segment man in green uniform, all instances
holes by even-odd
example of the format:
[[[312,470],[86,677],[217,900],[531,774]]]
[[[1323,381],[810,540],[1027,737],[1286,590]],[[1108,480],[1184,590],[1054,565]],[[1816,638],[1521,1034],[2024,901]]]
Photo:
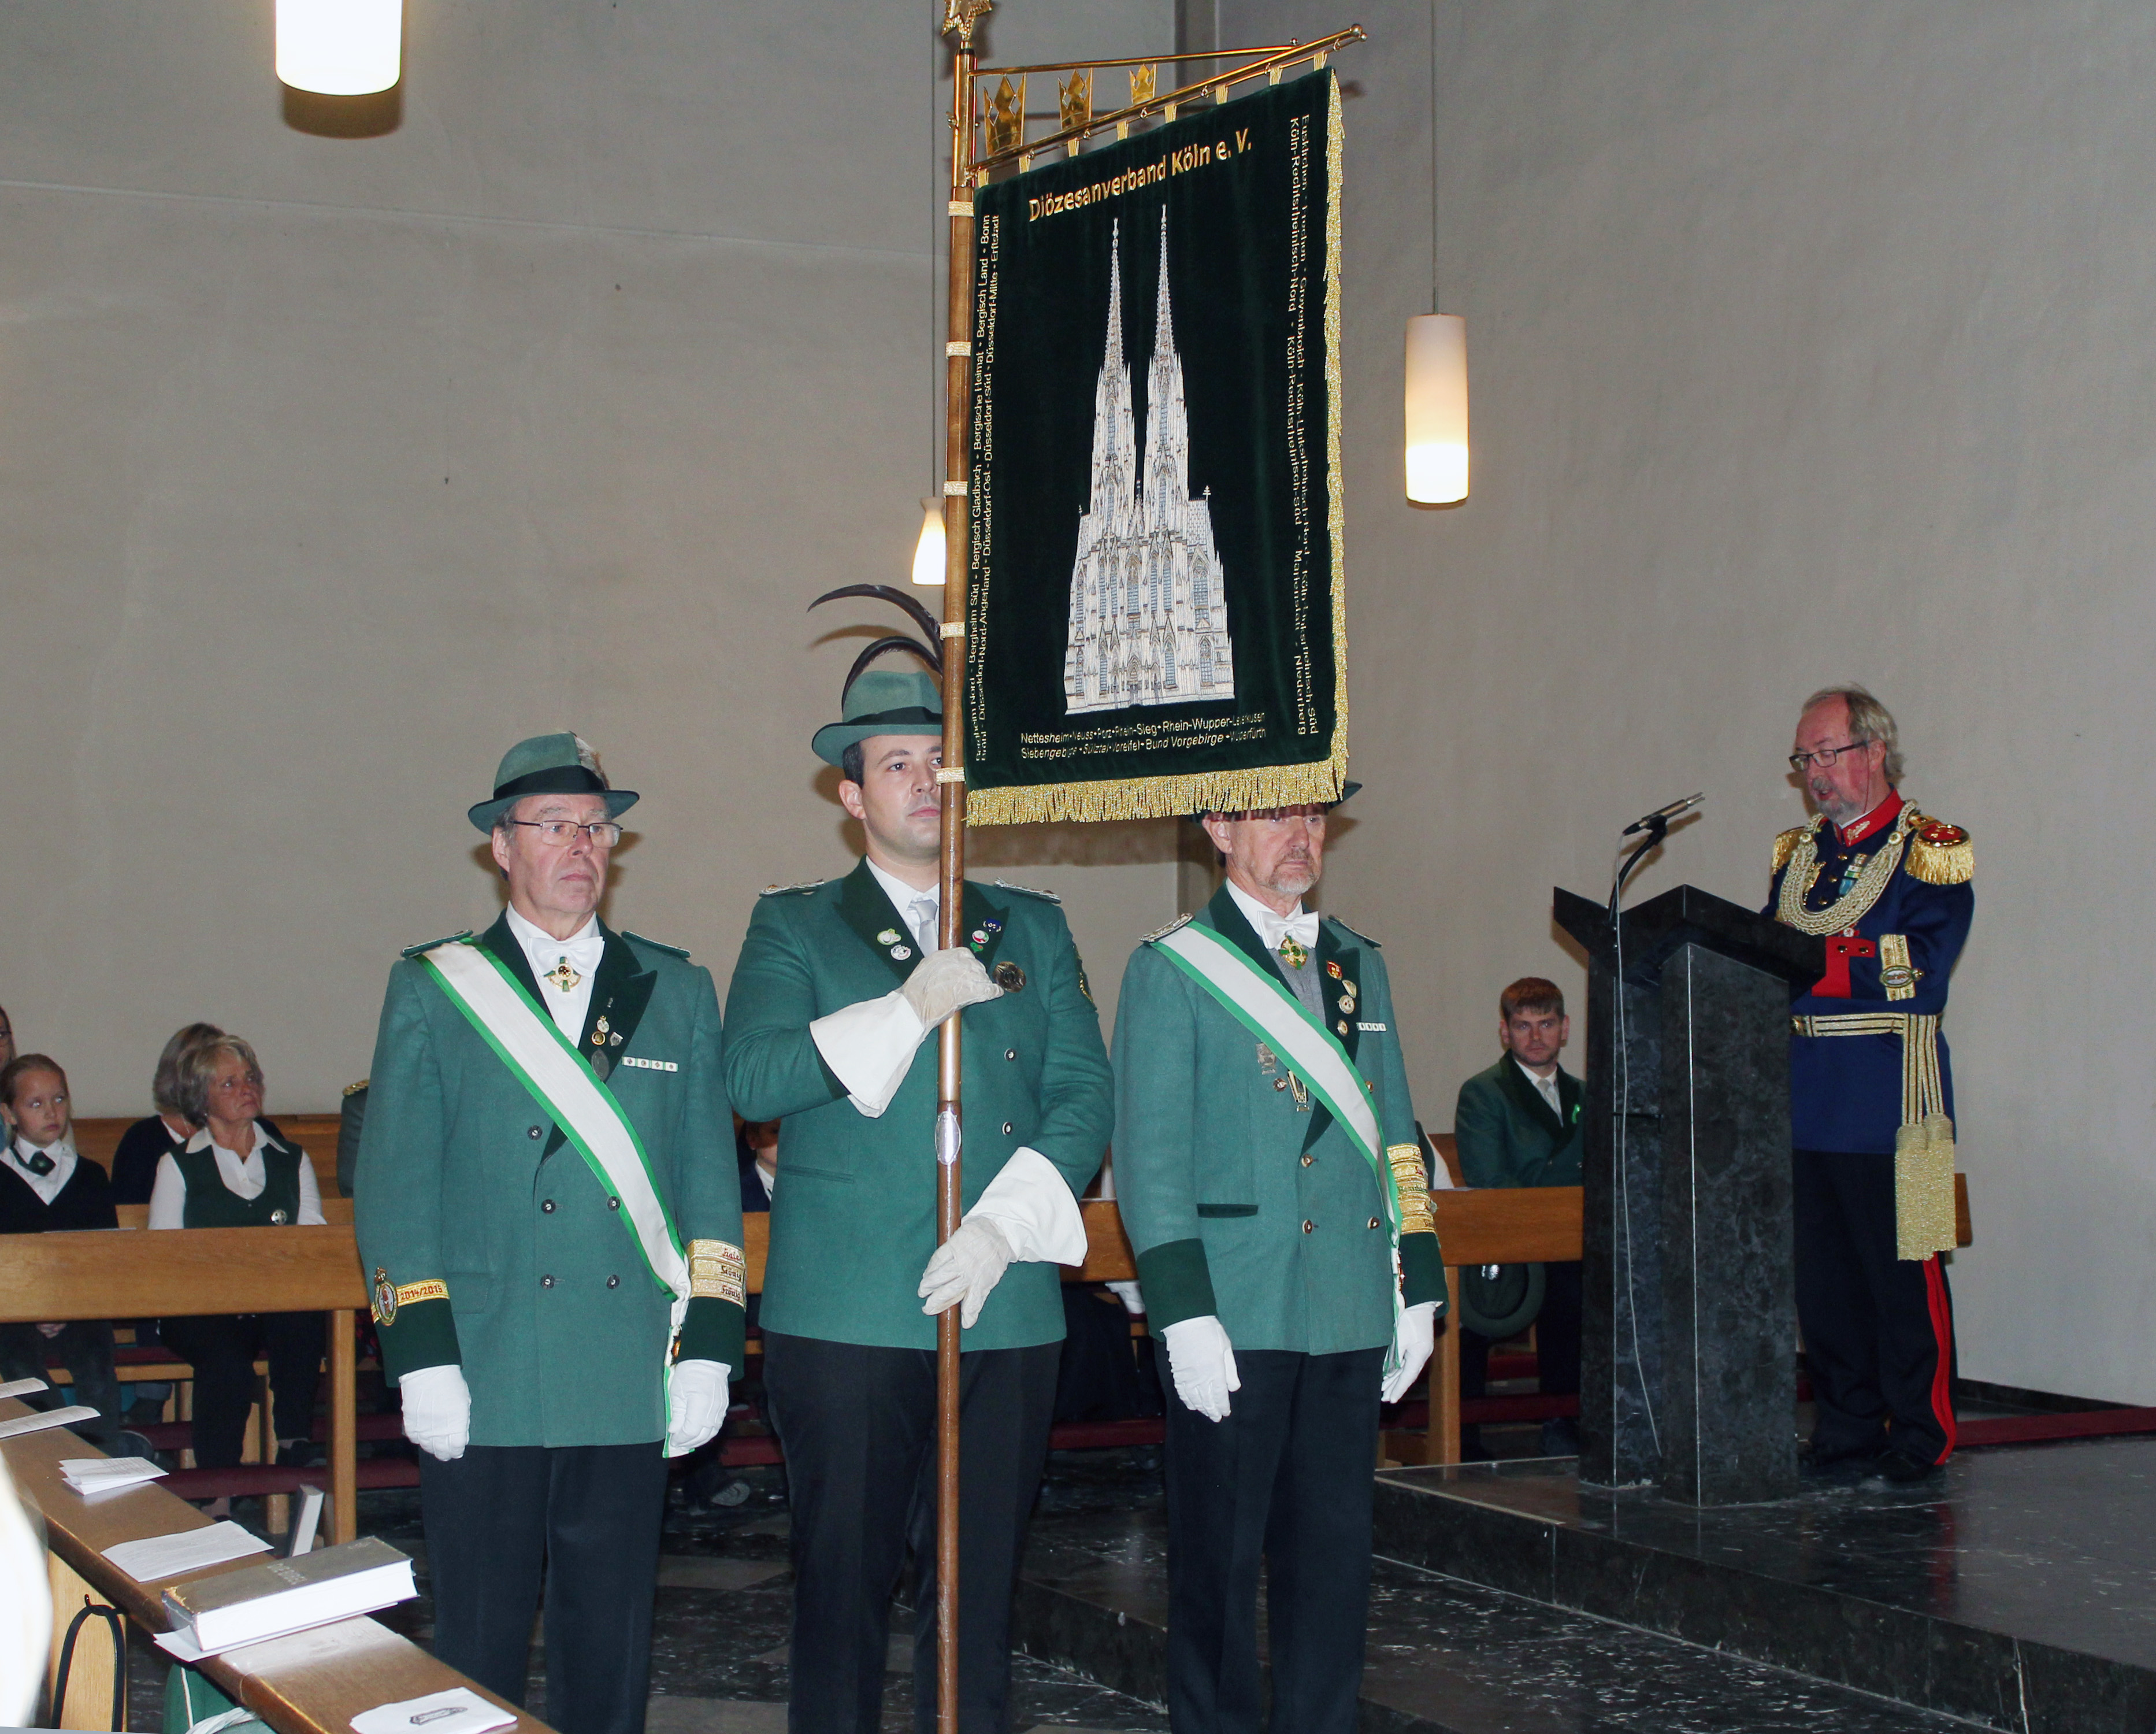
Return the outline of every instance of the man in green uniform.
[[[1023,1533],[1045,1460],[1064,1323],[1057,1263],[1081,1261],[1086,1241],[1076,1200],[1099,1166],[1113,1116],[1109,1068],[1082,966],[1056,900],[1014,886],[966,884],[961,944],[937,949],[941,697],[927,675],[878,671],[861,676],[844,695],[844,720],[818,731],[814,749],[843,771],[839,798],[865,831],[866,856],[844,878],[767,891],[754,911],[728,995],[726,1070],[734,1106],[748,1119],[783,1121],[762,1311],[766,1390],[788,1464],[795,1583],[790,1725],[795,1734],[874,1734],[880,1726],[890,1598],[911,1540],[917,1721],[925,1731],[935,1723],[935,1314],[963,1306],[959,1727],[967,1734],[1000,1734],[1006,1726],[1009,1612]],[[927,1038],[955,1010],[964,1015],[963,1224],[946,1245],[935,1243],[937,1046]]]
[[[1504,1054],[1494,1065],[1462,1083],[1456,1102],[1455,1131],[1463,1179],[1474,1188],[1578,1186],[1583,1174],[1582,1084],[1558,1059],[1571,1033],[1562,990],[1545,978],[1525,977],[1501,992],[1499,1037]],[[1526,1266],[1471,1268],[1461,1273],[1460,1387],[1463,1399],[1483,1397],[1491,1342],[1534,1325],[1539,1385],[1543,1395],[1576,1394],[1579,1388],[1582,1279],[1578,1260]],[[1565,1417],[1543,1421],[1540,1448],[1544,1456],[1575,1454],[1579,1448],[1576,1423]],[[1486,1457],[1478,1426],[1462,1428],[1462,1457],[1471,1461]]]
[[[1152,1327],[1166,1346],[1174,1389],[1167,1430],[1170,1581],[1168,1703],[1177,1734],[1255,1734],[1260,1712],[1255,1600],[1261,1559],[1267,1572],[1274,1730],[1342,1734],[1355,1727],[1372,1552],[1372,1479],[1380,1402],[1404,1393],[1426,1362],[1445,1289],[1386,970],[1375,942],[1301,905],[1321,872],[1327,810],[1313,806],[1202,816],[1228,878],[1208,906],[1141,944],[1124,975],[1115,1036],[1116,1189]]]
[[[547,1721],[567,1734],[637,1734],[644,1723],[652,1610],[668,1456],[690,1450],[718,1431],[744,1342],[740,1215],[715,986],[679,949],[608,929],[597,917],[621,813],[639,796],[610,788],[588,746],[564,733],[522,741],[501,762],[493,796],[470,809],[508,884],[508,908],[486,933],[413,948],[390,971],[357,1170],[355,1222],[388,1373],[401,1387],[406,1433],[418,1445],[438,1655],[513,1703],[522,1702],[533,1619],[544,1586]]]

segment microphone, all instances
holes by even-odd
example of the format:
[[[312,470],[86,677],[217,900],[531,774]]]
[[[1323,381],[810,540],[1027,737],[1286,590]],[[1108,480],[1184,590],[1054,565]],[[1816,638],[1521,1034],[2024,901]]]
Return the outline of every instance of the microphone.
[[[1705,792],[1702,791],[1669,804],[1646,815],[1626,827],[1620,835],[1630,836],[1649,829],[1660,822],[1664,823],[1702,804]]]

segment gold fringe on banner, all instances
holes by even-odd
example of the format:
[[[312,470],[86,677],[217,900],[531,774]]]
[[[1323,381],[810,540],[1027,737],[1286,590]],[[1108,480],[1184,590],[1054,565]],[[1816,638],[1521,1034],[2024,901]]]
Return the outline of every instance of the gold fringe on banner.
[[[1330,754],[1324,759],[1229,772],[969,789],[966,816],[968,826],[1066,821],[1096,822],[1188,816],[1202,810],[1243,811],[1337,801],[1346,782],[1349,707],[1347,660],[1344,535],[1345,515],[1342,451],[1341,296],[1344,127],[1337,80],[1330,90],[1327,123],[1328,208],[1327,212],[1324,322],[1327,418],[1327,520],[1331,548],[1331,606],[1336,686],[1336,720]]]

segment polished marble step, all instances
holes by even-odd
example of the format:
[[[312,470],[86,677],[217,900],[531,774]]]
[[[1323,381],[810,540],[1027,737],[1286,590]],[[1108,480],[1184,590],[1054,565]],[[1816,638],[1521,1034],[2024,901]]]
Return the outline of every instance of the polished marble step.
[[[1845,1734],[1967,1734],[1966,1725],[1774,1668],[1380,1559],[1376,1566],[1359,1726],[1386,1734],[1779,1734],[1828,1729]],[[1077,1671],[1127,1696],[1160,1702],[1165,1693],[1166,1558],[1163,1516],[1157,1496],[1131,1507],[1036,1516],[1017,1608],[1014,1641],[1033,1657]]]
[[[1936,1485],[1906,1490],[1876,1481],[1814,1487],[1791,1501],[1702,1511],[1671,1505],[1650,1492],[1581,1488],[1568,1459],[1389,1471],[1378,1478],[1377,1533],[1381,1554],[1568,1612],[1614,1620],[2016,1734],[2146,1734],[2156,1723],[2156,1440],[2123,1439],[1962,1453]]]

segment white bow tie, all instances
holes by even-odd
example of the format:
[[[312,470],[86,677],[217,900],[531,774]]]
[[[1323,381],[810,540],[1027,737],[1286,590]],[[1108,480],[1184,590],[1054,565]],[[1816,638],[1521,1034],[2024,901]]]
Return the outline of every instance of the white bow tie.
[[[566,958],[572,968],[581,975],[588,976],[597,967],[604,952],[604,934],[596,933],[565,942],[548,939],[531,952],[540,974],[555,968],[559,960]]]
[[[1291,938],[1305,948],[1314,947],[1318,935],[1320,917],[1316,912],[1306,912],[1291,918],[1275,917],[1268,912],[1266,939],[1269,949],[1278,949],[1284,938]]]

